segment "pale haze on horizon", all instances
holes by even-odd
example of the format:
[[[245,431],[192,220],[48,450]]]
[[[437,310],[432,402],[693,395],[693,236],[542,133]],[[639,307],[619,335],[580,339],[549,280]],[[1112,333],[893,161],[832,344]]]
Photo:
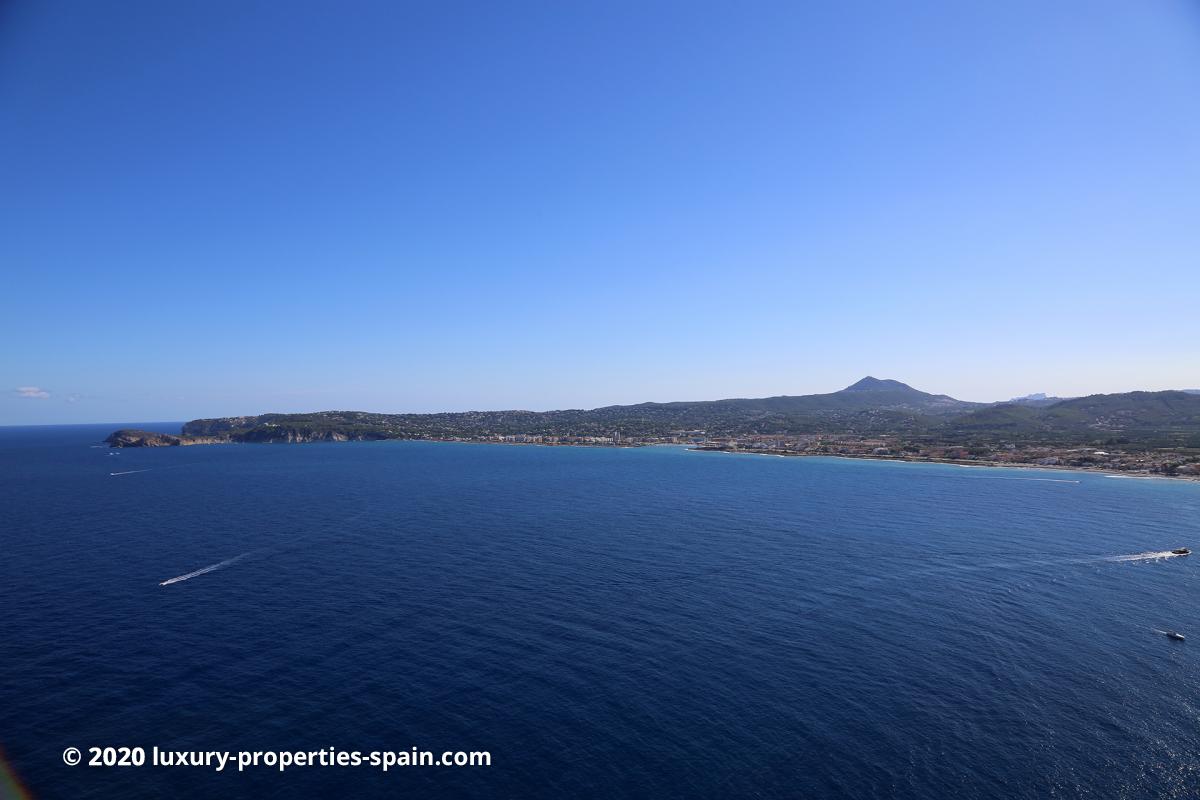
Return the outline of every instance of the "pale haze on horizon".
[[[1035,392],[1064,396],[1123,391],[1200,388],[1200,192],[1200,7],[1190,2],[943,3],[473,4],[322,3],[11,3],[0,9],[0,337],[0,424],[143,421],[326,409],[385,411],[587,408],[610,404],[834,392],[868,374],[968,400],[995,401]]]

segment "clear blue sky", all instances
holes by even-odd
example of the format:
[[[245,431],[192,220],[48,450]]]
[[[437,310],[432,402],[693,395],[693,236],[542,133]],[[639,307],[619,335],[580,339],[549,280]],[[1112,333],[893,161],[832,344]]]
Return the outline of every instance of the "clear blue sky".
[[[1037,391],[1064,394],[1200,386],[1200,5],[1184,0],[701,3],[27,2],[6,3],[0,14],[0,423],[163,420],[270,411],[592,407],[611,403],[804,393],[835,390],[869,373],[977,401]]]

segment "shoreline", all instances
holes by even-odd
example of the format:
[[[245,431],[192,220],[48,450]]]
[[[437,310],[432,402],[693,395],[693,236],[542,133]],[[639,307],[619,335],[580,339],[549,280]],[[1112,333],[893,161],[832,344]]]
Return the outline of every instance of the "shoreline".
[[[1025,463],[986,461],[967,461],[959,459],[947,459],[912,457],[884,457],[873,455],[810,453],[771,451],[737,450],[724,448],[687,446],[690,451],[782,457],[815,458],[835,458],[851,460],[865,460],[896,463],[931,464],[943,464],[964,467],[1027,469],[1048,471],[1085,472],[1115,478],[1182,481],[1200,484],[1200,476],[1182,475],[1165,475],[1146,472],[1123,472],[1095,467],[1060,465],[1044,465]]]
[[[126,445],[106,444],[111,448],[176,446],[287,444],[410,441],[457,444],[620,449],[636,449],[655,446],[680,447],[690,451],[790,458],[834,458],[899,463],[928,464],[944,464],[964,467],[1001,468],[1093,473],[1115,478],[1152,480],[1156,479],[1200,483],[1200,476],[1186,475],[1167,475],[1144,472],[1123,472],[1096,467],[989,461],[975,461],[926,457],[883,456],[871,454],[847,454],[815,453],[769,450],[747,450],[699,446],[692,444],[663,442],[630,444],[567,442],[517,442],[429,438],[373,438],[315,439],[292,442],[243,442],[212,437],[193,437],[173,436],[180,441],[173,444]]]

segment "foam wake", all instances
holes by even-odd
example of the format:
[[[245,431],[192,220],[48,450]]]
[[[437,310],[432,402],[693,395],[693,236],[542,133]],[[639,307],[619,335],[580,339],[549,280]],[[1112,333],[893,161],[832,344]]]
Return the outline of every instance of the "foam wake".
[[[1156,551],[1108,557],[1106,561],[1119,562],[1146,561],[1170,558],[1181,556],[1168,550],[1166,551]]]
[[[176,577],[170,578],[159,583],[160,586],[165,586],[189,580],[196,577],[221,569],[234,563],[251,554],[247,552],[234,557]]]

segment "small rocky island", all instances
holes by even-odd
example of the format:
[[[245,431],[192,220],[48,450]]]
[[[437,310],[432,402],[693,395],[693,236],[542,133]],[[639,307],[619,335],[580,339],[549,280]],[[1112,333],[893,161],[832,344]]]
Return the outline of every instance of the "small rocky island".
[[[121,429],[113,433],[103,441],[111,447],[121,448],[126,447],[144,447],[177,446],[185,443],[180,436],[134,429]]]
[[[391,438],[386,436],[362,435],[331,430],[318,431],[286,426],[270,426],[263,430],[248,429],[242,430],[232,430],[215,434],[194,434],[187,431],[189,422],[182,433],[178,435],[134,429],[123,429],[116,431],[105,439],[104,443],[114,448],[137,447],[163,447],[247,442],[270,443],[298,443],[318,441],[346,441]]]
[[[199,436],[177,435],[133,429],[122,429],[115,432],[105,439],[104,443],[114,448],[133,447],[156,447],[223,443],[233,440],[225,438],[210,436]]]

